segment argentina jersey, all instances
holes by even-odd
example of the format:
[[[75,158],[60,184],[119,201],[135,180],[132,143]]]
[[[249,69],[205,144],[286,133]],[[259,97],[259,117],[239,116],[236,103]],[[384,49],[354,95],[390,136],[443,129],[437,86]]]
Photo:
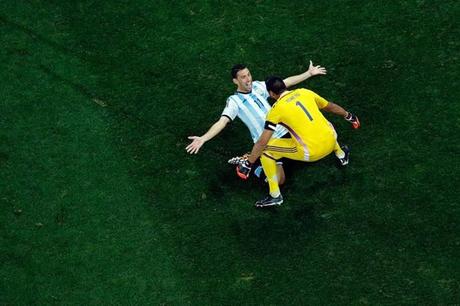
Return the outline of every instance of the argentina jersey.
[[[254,81],[252,84],[252,91],[249,93],[245,93],[237,92],[230,96],[227,100],[226,106],[222,113],[222,116],[226,116],[233,121],[237,116],[247,126],[249,130],[254,143],[259,139],[264,129],[264,126],[267,113],[270,111],[271,107],[267,101],[269,96],[264,82]],[[278,124],[272,138],[280,138],[289,132],[285,128]]]

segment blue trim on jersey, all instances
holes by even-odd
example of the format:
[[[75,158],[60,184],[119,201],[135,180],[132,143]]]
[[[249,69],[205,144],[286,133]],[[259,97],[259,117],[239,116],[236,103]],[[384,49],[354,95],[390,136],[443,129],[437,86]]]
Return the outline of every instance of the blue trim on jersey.
[[[253,104],[248,101],[248,100],[241,96],[239,96],[242,100],[244,105],[247,107],[250,112],[259,123],[261,120],[260,115],[255,108]],[[257,106],[258,105],[262,112],[264,112],[265,114],[266,116],[266,111],[265,113],[262,108],[256,101]]]
[[[251,128],[251,134],[255,135],[255,137],[253,137],[254,142],[257,141],[261,134],[258,134],[263,132],[263,127],[265,120],[265,119],[267,112],[265,112],[262,108],[258,110],[257,110],[255,105],[249,101],[240,96],[241,99],[243,99],[243,103],[246,107],[253,118],[257,123],[259,127],[255,127]],[[259,107],[261,106],[255,101],[254,101],[258,106]],[[260,113],[261,112],[263,113],[262,117]],[[255,132],[252,131],[254,128]]]
[[[244,123],[245,123],[249,130],[251,135],[251,137],[254,141],[255,142],[260,137],[259,132],[259,130],[252,123],[252,121],[257,121],[255,122],[259,123],[258,117],[259,117],[257,113],[255,112],[253,107],[250,102],[243,97],[239,95],[236,96],[240,99],[240,100],[242,104],[244,104],[249,111],[249,113],[245,112],[241,110],[238,113],[238,115],[243,122]],[[250,116],[254,117],[251,120]]]
[[[263,111],[265,113],[269,112],[268,111],[265,107],[262,101],[261,102],[255,94],[251,92],[249,95],[257,104]]]

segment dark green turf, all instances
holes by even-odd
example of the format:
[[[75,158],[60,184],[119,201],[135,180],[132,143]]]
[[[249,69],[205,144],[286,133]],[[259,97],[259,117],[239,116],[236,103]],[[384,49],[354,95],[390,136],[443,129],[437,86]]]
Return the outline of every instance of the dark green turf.
[[[132,1],[111,3],[100,1],[34,1],[5,1],[0,4],[0,196],[3,211],[0,217],[0,304],[46,305],[51,304],[150,304],[183,305],[254,304],[265,305],[458,305],[460,300],[460,212],[458,204],[459,105],[459,31],[460,1],[329,1],[325,2],[285,1],[228,2],[190,1],[179,3]],[[245,127],[237,121],[194,156],[186,155],[187,135],[202,134],[219,117],[227,97],[234,89],[228,72],[233,63],[247,62],[256,80],[275,73],[284,77],[305,71],[309,59],[328,67],[328,75],[301,84],[359,114],[363,129],[354,132],[343,119],[330,117],[343,141],[352,147],[351,165],[342,171],[336,168],[332,157],[311,165],[298,165],[289,176],[284,192],[285,204],[277,210],[256,211],[251,204],[266,193],[266,186],[239,181],[225,160],[252,147]]]

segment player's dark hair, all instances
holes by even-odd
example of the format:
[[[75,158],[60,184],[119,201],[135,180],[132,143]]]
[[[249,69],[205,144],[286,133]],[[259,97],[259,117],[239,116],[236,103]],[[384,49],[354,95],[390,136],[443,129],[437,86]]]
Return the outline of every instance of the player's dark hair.
[[[231,74],[233,79],[237,78],[237,73],[242,70],[247,68],[247,66],[243,64],[237,64],[233,66],[231,70]]]
[[[269,76],[265,81],[267,91],[271,91],[274,93],[278,95],[285,91],[287,88],[284,82],[280,77],[274,76]]]

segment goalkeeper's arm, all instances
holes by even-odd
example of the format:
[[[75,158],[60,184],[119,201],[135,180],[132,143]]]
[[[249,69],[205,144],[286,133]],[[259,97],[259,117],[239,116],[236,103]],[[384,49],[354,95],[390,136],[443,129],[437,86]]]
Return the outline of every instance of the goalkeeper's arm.
[[[356,129],[360,127],[360,123],[358,117],[350,112],[347,111],[339,105],[331,102],[328,102],[328,103],[322,110],[344,117],[344,119],[351,123],[353,128]]]
[[[237,175],[242,179],[246,179],[248,178],[252,168],[252,166],[255,162],[261,155],[272,135],[274,131],[270,129],[265,129],[257,142],[255,143],[251,152],[247,159],[238,164],[236,168]]]

